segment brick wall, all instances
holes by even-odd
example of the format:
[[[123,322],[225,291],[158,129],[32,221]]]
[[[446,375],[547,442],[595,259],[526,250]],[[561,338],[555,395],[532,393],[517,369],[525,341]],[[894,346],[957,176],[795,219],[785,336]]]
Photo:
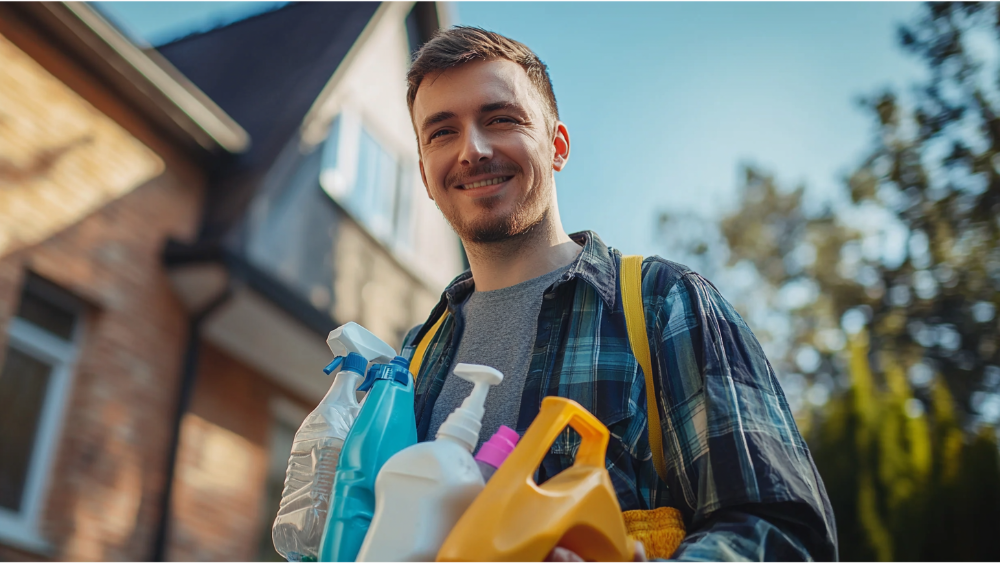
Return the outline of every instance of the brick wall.
[[[213,346],[204,343],[199,361],[198,378],[190,410],[183,422],[170,525],[168,561],[247,561],[256,558],[260,534],[266,533],[261,512],[268,466],[268,434],[271,422],[270,399],[277,394],[277,389],[261,375]]]
[[[171,289],[159,256],[166,236],[189,239],[195,235],[205,183],[200,171],[154,136],[145,123],[99,84],[24,29],[0,18],[0,199],[0,213],[12,214],[0,221],[0,354],[5,350],[7,327],[16,307],[26,271],[32,271],[74,293],[90,304],[52,472],[48,479],[41,529],[53,548],[51,558],[75,560],[148,560],[164,482],[166,457],[186,337],[187,317]],[[0,546],[0,559],[28,559],[34,555]]]

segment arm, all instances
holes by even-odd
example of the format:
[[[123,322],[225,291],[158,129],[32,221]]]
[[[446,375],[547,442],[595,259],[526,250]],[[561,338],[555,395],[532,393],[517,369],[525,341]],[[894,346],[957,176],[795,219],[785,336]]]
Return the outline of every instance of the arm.
[[[832,555],[822,556],[811,554],[800,538],[812,535],[811,531],[801,524],[787,521],[787,516],[796,513],[798,506],[777,504],[769,506],[747,507],[732,509],[722,509],[712,514],[700,528],[689,533],[672,557],[675,561],[786,561],[831,560],[835,559]]]
[[[643,280],[651,344],[656,344],[653,370],[663,433],[663,444],[667,465],[667,486],[688,527],[688,536],[673,556],[681,560],[835,560],[837,555],[834,519],[826,492],[806,445],[797,428],[776,377],[758,342],[742,319],[709,282],[694,273],[687,273],[678,280],[653,262]],[[649,470],[642,472],[657,483],[652,491],[663,485]],[[661,495],[653,492],[650,505]]]

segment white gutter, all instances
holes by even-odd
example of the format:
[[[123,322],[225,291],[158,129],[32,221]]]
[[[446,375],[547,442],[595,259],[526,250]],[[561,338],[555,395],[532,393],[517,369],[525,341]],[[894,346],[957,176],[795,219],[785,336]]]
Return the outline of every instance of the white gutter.
[[[148,54],[137,47],[114,26],[84,2],[62,2],[55,4],[44,3],[45,7],[81,40],[99,53],[110,48],[119,58],[141,76],[147,84],[136,86],[149,95],[149,85],[163,98],[179,110],[183,117],[174,112],[168,111],[168,115],[184,130],[190,130],[190,125],[194,125],[220,147],[231,153],[242,153],[250,146],[250,137],[248,133],[162,56],[154,52]],[[181,123],[185,116],[190,123]]]

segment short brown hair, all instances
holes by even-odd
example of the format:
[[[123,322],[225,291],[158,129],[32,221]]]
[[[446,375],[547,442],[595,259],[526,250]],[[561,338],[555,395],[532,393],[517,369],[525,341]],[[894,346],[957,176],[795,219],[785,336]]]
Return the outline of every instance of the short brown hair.
[[[412,118],[413,107],[418,88],[426,75],[461,65],[476,60],[506,59],[521,65],[525,70],[531,82],[541,95],[553,125],[559,118],[558,109],[551,81],[545,64],[524,44],[501,35],[481,28],[468,26],[456,26],[446,30],[439,30],[434,37],[422,46],[415,56],[407,77],[407,103]]]

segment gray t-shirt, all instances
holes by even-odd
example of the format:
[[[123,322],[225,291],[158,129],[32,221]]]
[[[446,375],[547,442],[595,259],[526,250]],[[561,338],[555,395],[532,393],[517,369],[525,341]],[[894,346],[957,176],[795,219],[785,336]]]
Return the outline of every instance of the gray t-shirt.
[[[569,265],[544,275],[513,286],[492,291],[474,291],[457,309],[456,313],[462,316],[464,324],[457,351],[441,391],[434,405],[426,439],[433,440],[441,423],[470,395],[473,385],[453,374],[454,367],[460,362],[491,366],[505,375],[500,385],[491,388],[486,400],[478,447],[487,440],[503,425],[516,429],[521,397],[531,358],[544,291],[569,269]]]

